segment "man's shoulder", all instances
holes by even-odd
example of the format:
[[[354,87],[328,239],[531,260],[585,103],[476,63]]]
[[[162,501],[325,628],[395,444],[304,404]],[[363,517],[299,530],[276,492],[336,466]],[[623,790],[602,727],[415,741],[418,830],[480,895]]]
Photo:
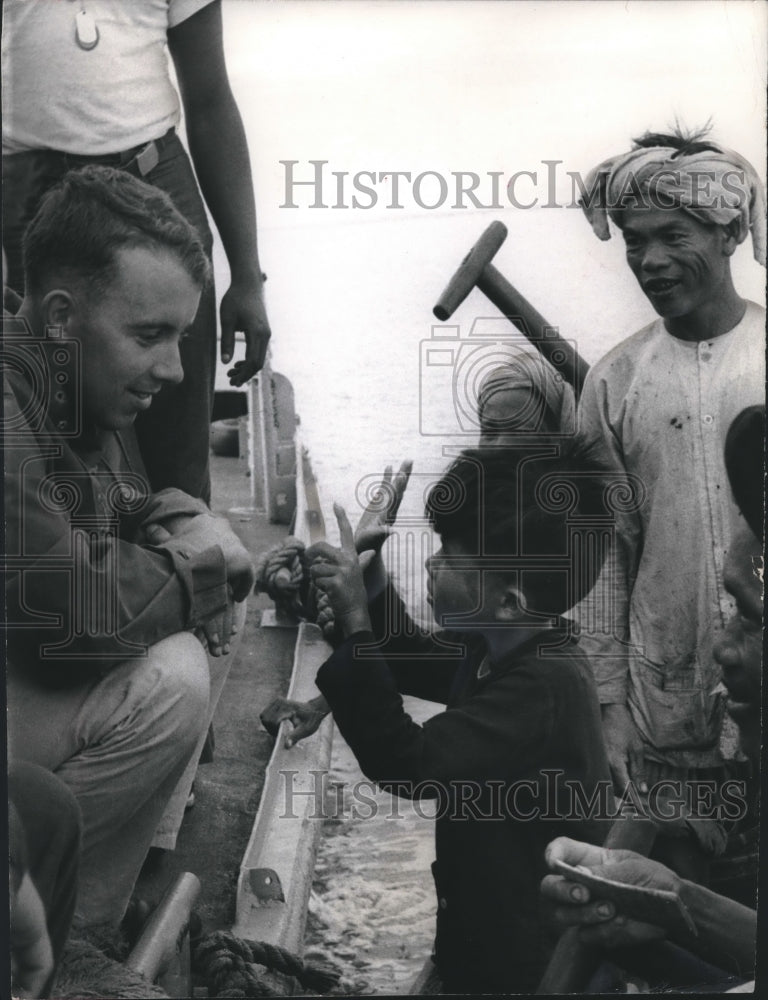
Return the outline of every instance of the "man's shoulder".
[[[766,311],[764,307],[750,300],[747,300],[745,314],[736,330],[743,330],[747,336],[756,337],[762,340],[765,336],[766,332]]]
[[[609,372],[613,373],[626,369],[632,369],[646,352],[649,346],[660,340],[664,334],[662,321],[657,318],[616,345],[591,367],[592,378],[604,376]]]

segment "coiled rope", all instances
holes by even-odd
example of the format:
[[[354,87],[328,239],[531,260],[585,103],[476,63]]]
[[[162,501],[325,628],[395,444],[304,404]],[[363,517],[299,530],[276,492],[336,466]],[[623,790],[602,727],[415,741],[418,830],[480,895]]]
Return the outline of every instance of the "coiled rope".
[[[325,994],[339,985],[339,975],[329,967],[306,963],[286,949],[264,942],[258,942],[237,938],[229,931],[215,931],[197,940],[193,945],[193,971],[205,980],[210,995],[218,997],[258,997],[275,995],[275,984],[265,976],[265,971],[292,977],[305,989],[318,994]]]
[[[287,536],[282,542],[266,551],[257,562],[255,592],[266,593],[274,602],[277,608],[293,617],[314,622],[321,628],[326,639],[331,640],[335,632],[335,622],[328,596],[317,589],[311,581],[308,564],[305,558],[305,545],[295,536]]]

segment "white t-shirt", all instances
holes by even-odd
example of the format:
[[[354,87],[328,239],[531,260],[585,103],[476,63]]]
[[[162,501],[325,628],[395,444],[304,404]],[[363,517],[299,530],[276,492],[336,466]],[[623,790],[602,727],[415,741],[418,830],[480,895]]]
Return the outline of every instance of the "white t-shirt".
[[[4,0],[2,33],[3,115],[3,154],[43,148],[85,155],[97,155],[120,152],[160,136],[180,120],[179,98],[171,81],[166,46],[167,31],[204,7],[212,0]],[[98,44],[88,51],[77,42],[76,18],[83,8],[98,30]]]

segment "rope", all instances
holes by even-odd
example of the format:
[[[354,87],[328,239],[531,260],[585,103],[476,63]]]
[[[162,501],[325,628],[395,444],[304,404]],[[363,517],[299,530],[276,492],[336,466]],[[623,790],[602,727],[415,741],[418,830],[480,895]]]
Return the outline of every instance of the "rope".
[[[194,946],[193,965],[195,972],[204,978],[212,995],[219,997],[258,997],[275,995],[274,985],[267,982],[256,966],[262,966],[267,970],[295,978],[301,986],[323,995],[339,984],[339,976],[328,967],[306,963],[286,949],[264,942],[256,942],[238,938],[227,931],[215,931],[198,940]]]
[[[333,641],[336,631],[334,616],[328,596],[317,589],[311,581],[304,556],[305,546],[300,540],[289,535],[283,542],[267,550],[257,562],[255,591],[267,594],[279,609],[291,616],[299,619],[315,621],[328,641]]]
[[[271,548],[260,557],[256,569],[255,591],[266,593],[275,603],[277,607],[298,618],[308,618],[302,597],[306,598],[307,583],[303,558],[305,546],[300,540],[289,535],[283,542]]]

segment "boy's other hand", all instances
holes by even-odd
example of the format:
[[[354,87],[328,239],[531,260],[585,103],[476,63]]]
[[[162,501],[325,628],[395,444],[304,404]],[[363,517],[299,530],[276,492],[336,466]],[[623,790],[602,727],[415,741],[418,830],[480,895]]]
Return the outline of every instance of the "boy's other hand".
[[[631,779],[642,795],[648,791],[645,778],[643,745],[641,737],[626,706],[619,704],[605,704],[602,709],[603,735],[610,769],[617,795],[623,795]]]
[[[330,710],[328,705],[322,695],[308,702],[300,702],[282,698],[275,698],[260,715],[260,720],[265,729],[275,737],[282,722],[288,720],[294,728],[285,738],[284,747],[290,748],[300,741],[315,733]]]
[[[371,626],[368,610],[368,601],[362,572],[376,554],[370,551],[358,556],[352,529],[344,509],[335,503],[334,508],[339,528],[341,545],[338,549],[325,542],[319,542],[307,549],[305,555],[310,563],[310,573],[317,588],[327,595],[336,621],[345,638],[359,631],[370,630]]]
[[[378,553],[389,535],[395,522],[403,496],[407,487],[413,464],[411,460],[405,460],[394,478],[391,464],[386,467],[381,482],[368,505],[362,514],[354,535],[354,543],[358,553],[370,550]]]

